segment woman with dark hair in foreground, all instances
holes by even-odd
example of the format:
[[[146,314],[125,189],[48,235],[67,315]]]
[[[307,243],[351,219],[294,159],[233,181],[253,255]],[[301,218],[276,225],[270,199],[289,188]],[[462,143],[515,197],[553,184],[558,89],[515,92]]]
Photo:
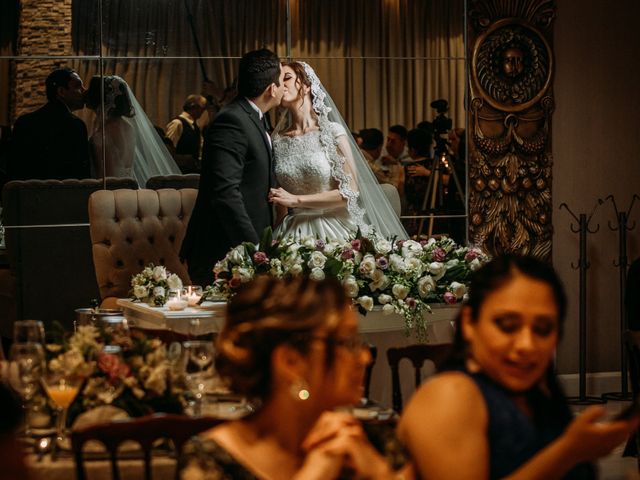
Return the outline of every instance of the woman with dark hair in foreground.
[[[505,256],[496,258],[476,272],[471,284],[469,301],[462,307],[458,320],[455,356],[451,370],[437,375],[421,387],[404,410],[398,429],[399,438],[408,448],[421,478],[487,479],[510,478],[526,479],[591,478],[595,476],[591,461],[607,454],[638,427],[638,419],[600,422],[605,410],[600,406],[592,406],[573,419],[553,372],[552,360],[561,334],[566,310],[566,300],[562,284],[552,268],[532,258]]]
[[[338,407],[356,404],[361,398],[365,367],[372,360],[359,338],[357,319],[342,286],[335,280],[314,281],[304,277],[281,279],[260,275],[253,281],[244,285],[229,302],[226,323],[217,340],[216,368],[221,376],[229,381],[231,390],[247,397],[256,405],[256,412],[242,419],[225,423],[202,435],[187,446],[181,467],[182,479],[214,478],[219,479],[282,479],[327,480],[339,478],[392,479],[394,475],[387,463],[368,442],[359,422],[351,415],[331,411]]]

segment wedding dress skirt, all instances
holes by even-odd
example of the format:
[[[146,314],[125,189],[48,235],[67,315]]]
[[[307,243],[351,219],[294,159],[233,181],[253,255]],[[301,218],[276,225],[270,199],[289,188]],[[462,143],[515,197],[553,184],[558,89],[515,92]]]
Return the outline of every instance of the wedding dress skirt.
[[[325,192],[337,189],[338,185],[332,174],[330,161],[320,145],[320,131],[313,131],[299,136],[274,135],[273,142],[275,158],[274,168],[277,181],[286,191],[296,195],[305,195]],[[274,232],[276,238],[294,237],[298,239],[302,237],[310,236],[329,241],[335,240],[343,241],[352,236],[357,231],[357,227],[346,207],[323,209],[312,209],[302,208],[292,209]],[[339,124],[332,124],[332,133],[335,138],[346,133]]]

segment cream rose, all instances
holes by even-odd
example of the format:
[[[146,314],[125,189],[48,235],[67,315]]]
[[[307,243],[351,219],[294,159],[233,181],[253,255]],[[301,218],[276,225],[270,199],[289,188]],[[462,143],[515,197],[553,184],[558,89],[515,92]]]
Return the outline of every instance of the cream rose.
[[[239,264],[243,263],[245,256],[245,249],[243,245],[240,245],[236,247],[229,253],[228,258],[231,263],[235,264]]]
[[[433,277],[429,275],[425,275],[419,279],[417,285],[418,291],[421,297],[427,297],[430,292],[434,291],[436,286]]]
[[[318,251],[313,251],[309,257],[308,266],[311,268],[320,268],[320,269],[324,268],[326,261],[326,256],[322,252]]]
[[[456,297],[458,299],[462,299],[465,294],[466,294],[467,290],[466,286],[463,284],[455,281],[450,284],[449,289]]]
[[[418,242],[412,240],[408,240],[403,243],[402,248],[402,255],[405,257],[410,257],[418,255],[422,253],[422,245]]]
[[[389,303],[388,303],[384,305],[383,304],[382,311],[384,315],[389,315],[395,312],[394,306]]]
[[[366,255],[363,259],[359,266],[359,270],[364,276],[371,277],[373,273],[376,269],[376,261],[374,255]]]
[[[385,305],[391,302],[392,302],[393,298],[390,295],[386,294],[381,294],[378,298],[379,303],[383,305]]]
[[[428,267],[428,269],[435,281],[437,281],[444,276],[445,272],[446,272],[444,264],[440,262],[431,262]]]
[[[365,310],[370,311],[373,309],[374,302],[372,297],[368,296],[362,296],[357,299],[357,303],[361,305]]]
[[[318,267],[312,269],[309,276],[309,277],[314,280],[324,280],[325,278],[325,274],[322,268],[316,268]]]
[[[162,266],[158,266],[153,269],[153,279],[157,282],[164,280],[166,280],[167,276],[166,268]]]
[[[405,299],[409,292],[409,288],[401,284],[394,284],[392,288],[392,292],[396,298],[401,299]]]
[[[387,240],[382,238],[377,238],[374,243],[374,248],[377,253],[385,255],[389,253],[391,251],[392,247],[391,243]]]
[[[134,296],[138,299],[140,299],[144,298],[148,296],[148,292],[147,287],[139,285],[135,285],[133,289]]]
[[[348,296],[354,299],[358,294],[359,288],[355,277],[351,275],[347,275],[342,282]]]
[[[183,285],[182,281],[178,275],[176,274],[171,274],[167,279],[167,283],[170,289],[181,289]]]

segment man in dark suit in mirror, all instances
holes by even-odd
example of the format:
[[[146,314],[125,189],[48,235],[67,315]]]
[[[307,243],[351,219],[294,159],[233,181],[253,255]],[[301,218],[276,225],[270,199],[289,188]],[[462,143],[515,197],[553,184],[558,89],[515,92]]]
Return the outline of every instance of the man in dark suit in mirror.
[[[20,116],[14,124],[7,168],[9,180],[86,178],[90,177],[90,168],[88,136],[85,123],[72,112],[83,108],[85,90],[82,80],[74,70],[67,68],[54,70],[45,80],[47,103],[35,111]]]
[[[263,230],[272,224],[272,208],[267,199],[270,187],[274,186],[271,140],[265,128],[264,115],[272,108],[280,104],[284,91],[283,74],[278,57],[266,48],[246,53],[241,59],[238,73],[237,98],[219,112],[205,133],[201,175],[198,195],[181,250],[181,257],[187,260],[191,282],[203,285],[211,284],[213,280],[212,268],[233,247],[245,241],[257,243]]]

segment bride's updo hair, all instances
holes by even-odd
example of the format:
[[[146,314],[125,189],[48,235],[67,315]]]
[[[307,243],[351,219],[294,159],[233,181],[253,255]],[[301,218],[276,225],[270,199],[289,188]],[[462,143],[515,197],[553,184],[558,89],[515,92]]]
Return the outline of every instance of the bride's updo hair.
[[[332,337],[350,301],[341,285],[335,278],[318,281],[303,276],[281,279],[261,274],[250,282],[242,285],[229,301],[225,325],[219,334],[216,344],[216,369],[221,376],[228,381],[232,392],[263,401],[270,396],[272,386],[271,355],[278,345],[287,344],[303,353],[307,352],[314,333],[321,329],[323,334]],[[334,359],[334,351],[327,349],[327,365],[332,366]]]
[[[106,76],[104,79],[104,102],[107,116],[120,117],[120,116],[133,117],[135,114],[126,85],[120,77],[114,76]],[[100,84],[101,76],[95,76],[90,79],[89,87],[86,94],[86,104],[89,109],[96,110],[101,104],[100,97],[101,89]]]

